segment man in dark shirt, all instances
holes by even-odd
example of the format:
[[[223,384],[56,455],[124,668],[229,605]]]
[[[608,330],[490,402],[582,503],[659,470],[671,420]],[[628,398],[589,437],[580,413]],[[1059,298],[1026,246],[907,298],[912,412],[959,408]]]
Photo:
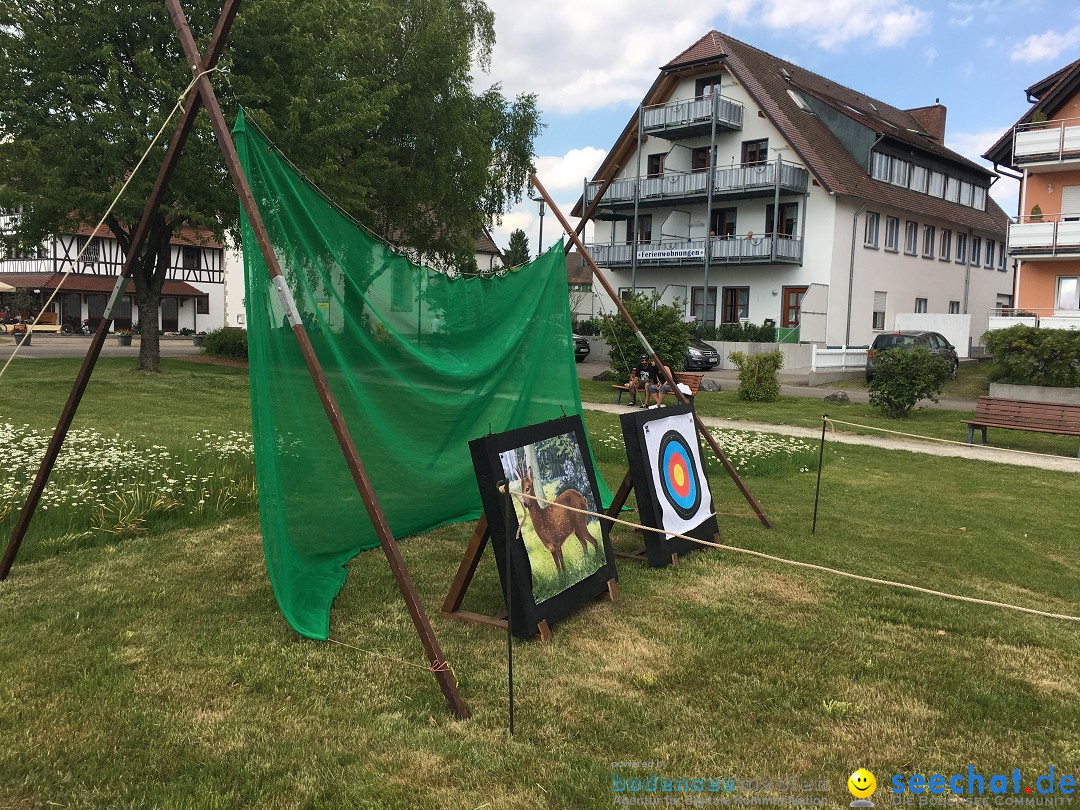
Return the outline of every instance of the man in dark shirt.
[[[643,401],[647,401],[647,388],[650,379],[655,371],[655,367],[649,363],[649,358],[643,354],[640,358],[638,364],[631,369],[631,374],[629,382],[627,384],[630,396],[629,406],[636,406],[637,391],[643,391]]]

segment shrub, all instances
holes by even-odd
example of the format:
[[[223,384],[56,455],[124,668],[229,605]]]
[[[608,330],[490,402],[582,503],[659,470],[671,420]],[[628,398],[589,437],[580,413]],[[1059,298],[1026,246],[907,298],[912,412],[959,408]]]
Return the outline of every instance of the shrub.
[[[208,332],[203,341],[201,353],[215,356],[244,359],[248,357],[247,335],[246,330],[235,328],[223,328]]]
[[[885,415],[895,418],[904,417],[921,399],[929,399],[936,402],[950,375],[949,360],[921,346],[889,349],[874,355],[873,378],[868,385],[870,405]]]
[[[1006,329],[987,332],[982,340],[993,357],[993,364],[988,374],[993,381],[1013,384],[1060,387],[1080,387],[1080,332],[1058,329],[1037,328],[1024,325],[1016,325]]]
[[[576,334],[583,336],[596,336],[600,334],[600,328],[597,318],[587,318],[580,320],[574,321],[572,325],[572,331]]]
[[[738,394],[741,400],[757,402],[771,402],[779,399],[780,387],[777,374],[783,364],[783,353],[778,350],[750,355],[742,352],[732,352],[728,358],[739,368],[739,381]]]
[[[746,322],[739,322],[714,326],[694,323],[694,333],[699,339],[706,340],[740,342],[775,342],[776,338],[775,326],[770,324],[757,325]]]
[[[668,305],[660,304],[658,294],[648,295],[636,293],[623,301],[641,332],[648,339],[659,358],[675,372],[683,369],[691,331],[691,326],[683,321],[682,307],[677,303]],[[642,352],[642,348],[625,319],[617,312],[598,316],[600,334],[610,348],[610,368],[619,382],[629,379],[630,369],[635,365]]]

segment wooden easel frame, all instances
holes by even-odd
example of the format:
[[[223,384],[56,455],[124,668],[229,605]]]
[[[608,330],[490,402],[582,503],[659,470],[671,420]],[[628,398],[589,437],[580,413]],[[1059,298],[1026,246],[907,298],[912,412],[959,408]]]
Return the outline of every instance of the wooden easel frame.
[[[204,104],[231,180],[239,196],[242,209],[248,219],[335,436],[379,540],[429,660],[430,666],[450,710],[457,718],[466,719],[470,714],[460,695],[454,675],[440,647],[328,381],[315,352],[285,280],[241,164],[208,74],[219,60],[241,0],[226,0],[205,54],[200,54],[179,0],[165,0],[195,82],[195,90],[186,100],[184,111],[171,140],[158,175],[132,239],[121,274],[96,331],[29,494],[0,563],[0,582],[7,577],[56,461],[133,272],[134,260],[141,252],[151,224],[192,129],[200,106]]]

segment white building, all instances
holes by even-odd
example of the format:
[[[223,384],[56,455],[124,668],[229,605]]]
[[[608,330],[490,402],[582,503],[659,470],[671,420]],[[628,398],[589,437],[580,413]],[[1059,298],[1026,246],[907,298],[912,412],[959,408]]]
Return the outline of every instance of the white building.
[[[880,331],[895,328],[896,316],[909,313],[972,314],[968,336],[978,344],[989,311],[1007,300],[1013,286],[1005,265],[1006,215],[987,194],[994,174],[943,146],[946,109],[939,104],[902,111],[712,30],[663,68],[573,211],[579,217],[607,178],[613,178],[594,217],[594,242],[587,247],[621,293],[634,288],[685,304],[687,316],[709,324],[773,319],[778,327],[802,330],[801,339],[864,346]],[[803,298],[812,290],[806,309],[817,314],[803,322]]]

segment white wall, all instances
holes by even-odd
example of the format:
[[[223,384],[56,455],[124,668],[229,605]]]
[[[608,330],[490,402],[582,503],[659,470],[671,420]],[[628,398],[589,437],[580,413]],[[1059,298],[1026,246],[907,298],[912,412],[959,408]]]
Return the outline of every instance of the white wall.
[[[225,326],[246,328],[245,295],[245,287],[243,258],[241,249],[225,248],[225,269],[223,291],[224,300],[223,304],[224,322]]]
[[[971,333],[971,326],[972,316],[963,314],[917,313],[898,313],[895,320],[895,326],[896,330],[931,331],[939,333],[955,346],[959,358],[966,358],[970,356],[968,341]]]

